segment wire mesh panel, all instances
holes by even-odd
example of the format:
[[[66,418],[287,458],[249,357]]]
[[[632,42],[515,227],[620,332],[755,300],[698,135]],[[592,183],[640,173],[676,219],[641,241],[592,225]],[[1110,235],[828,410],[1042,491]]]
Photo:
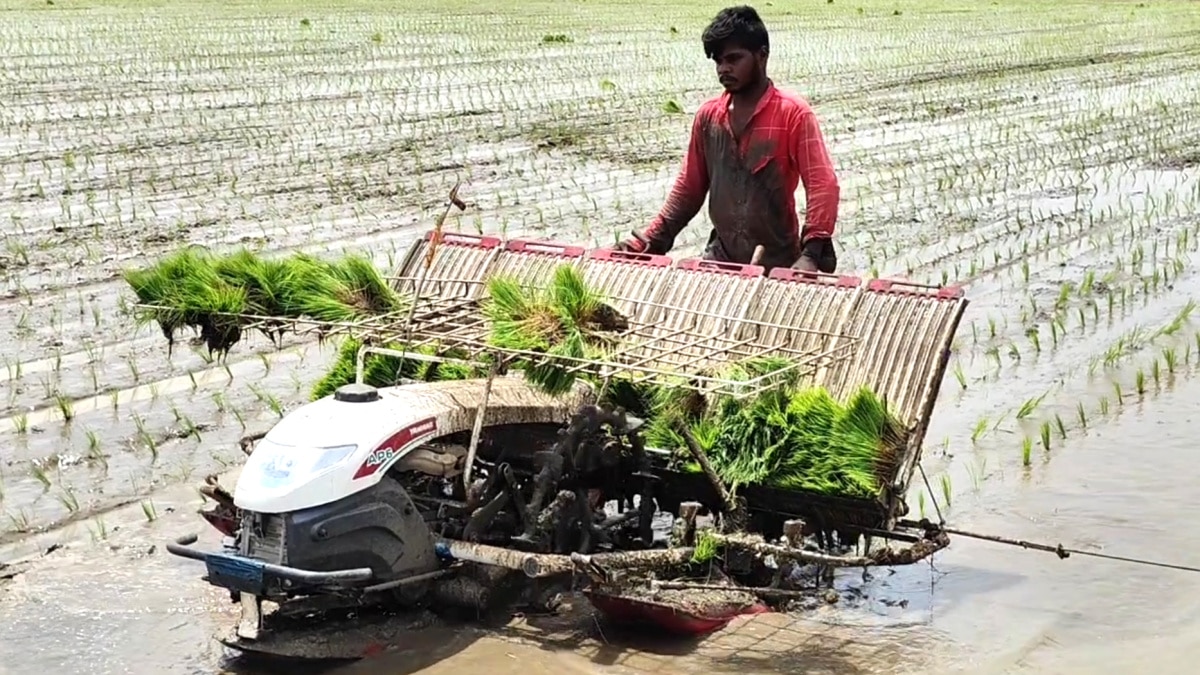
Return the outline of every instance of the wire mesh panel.
[[[378,344],[405,344],[411,350],[428,344],[454,351],[483,365],[497,356],[508,362],[522,362],[528,365],[550,363],[571,372],[589,373],[602,378],[614,377],[639,382],[649,382],[709,392],[718,391],[736,397],[746,397],[772,387],[781,375],[794,373],[801,376],[852,353],[853,340],[844,336],[837,350],[801,352],[759,342],[752,338],[734,339],[719,329],[721,324],[738,319],[719,316],[704,310],[664,307],[651,323],[626,318],[621,327],[607,330],[606,346],[599,354],[571,356],[495,346],[490,339],[490,323],[482,314],[479,298],[416,297],[412,320],[365,320],[355,327],[357,333]],[[779,356],[780,362],[751,381],[724,378],[721,373],[705,372],[707,364],[756,358],[766,356]],[[680,328],[663,331],[662,321]]]
[[[611,305],[624,316],[636,318],[643,309],[659,302],[672,269],[673,261],[669,256],[633,253],[603,249],[596,249],[588,252],[582,264],[581,270],[586,283],[603,294]]]
[[[514,279],[523,285],[544,288],[550,284],[555,269],[562,264],[578,264],[582,259],[586,251],[584,247],[529,240],[515,239],[507,241],[497,256],[494,264],[490,270],[489,276],[501,276]]]
[[[733,330],[743,319],[763,279],[764,268],[756,265],[745,265],[697,259],[685,259],[679,261],[665,280],[658,300],[647,304],[637,318],[662,345],[671,345],[673,351],[660,357],[680,367],[696,372],[750,356],[735,348],[735,342],[724,343],[722,349],[715,351],[705,341],[732,337]],[[757,338],[750,336],[748,342]]]
[[[414,242],[391,283],[395,290],[405,293],[415,293],[418,285],[422,286],[419,294],[441,297],[472,297],[481,291],[482,286],[478,283],[486,278],[496,256],[501,250],[502,240],[496,237],[444,232],[435,246],[432,242],[434,232],[428,232],[424,237]]]
[[[863,292],[863,281],[856,277],[806,273],[786,268],[775,268],[762,284],[757,297],[750,307],[747,316],[757,321],[778,326],[766,328],[759,338],[766,344],[776,344],[800,351],[824,350],[836,347],[838,336],[844,329]],[[853,360],[842,359],[814,372],[810,384],[829,386]]]

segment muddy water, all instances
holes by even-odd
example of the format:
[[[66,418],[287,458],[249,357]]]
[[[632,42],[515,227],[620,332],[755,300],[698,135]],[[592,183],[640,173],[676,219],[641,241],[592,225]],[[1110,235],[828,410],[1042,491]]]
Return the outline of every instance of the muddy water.
[[[1185,673],[1200,654],[1200,596],[1187,573],[1075,556],[1068,559],[958,537],[931,565],[876,571],[868,581],[851,572],[839,578],[842,602],[793,616],[769,615],[740,620],[699,644],[647,638],[592,619],[550,626],[530,618],[485,634],[470,627],[439,627],[416,633],[394,650],[358,664],[321,670],[332,673],[573,672],[826,672],[851,673],[1130,672]],[[128,673],[228,672],[263,675],[295,671],[292,665],[230,656],[208,636],[226,625],[233,613],[221,594],[199,581],[197,564],[165,556],[160,544],[166,537],[207,527],[189,513],[197,500],[182,488],[161,495],[161,509],[176,508],[151,524],[132,510],[112,515],[106,540],[94,542],[95,533],[80,532],[72,543],[64,533],[37,543],[68,542],[0,588],[0,625],[7,626],[0,644],[0,672],[25,673],[53,667],[59,672]],[[1190,381],[1142,405],[1129,401],[1118,418],[1048,457],[1039,451],[1029,469],[1006,469],[974,490],[960,490],[951,520],[957,527],[1099,551],[1185,563],[1200,563],[1200,542],[1189,536],[1194,491],[1191,425],[1200,421],[1200,382]]]

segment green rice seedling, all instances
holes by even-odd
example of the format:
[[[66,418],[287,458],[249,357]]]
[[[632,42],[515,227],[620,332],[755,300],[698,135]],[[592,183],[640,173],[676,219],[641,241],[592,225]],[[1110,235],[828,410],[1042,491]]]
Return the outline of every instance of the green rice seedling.
[[[1144,371],[1140,369],[1135,373],[1135,387],[1136,393],[1140,396],[1146,393],[1146,380]]]
[[[241,337],[238,325],[222,315],[243,313],[247,307],[245,290],[232,287],[219,276],[206,252],[193,246],[169,256],[151,268],[125,271],[123,277],[132,288],[140,304],[151,308],[135,311],[135,319],[141,324],[153,321],[158,323],[169,344],[173,345],[176,331],[187,324],[199,326],[211,352],[224,351]]]
[[[954,371],[954,375],[962,390],[967,390],[967,382],[965,373],[962,369],[961,364],[956,364]]]
[[[1061,416],[1056,413],[1055,416],[1055,425],[1059,435],[1060,439],[1066,439],[1067,435],[1065,424]]]
[[[107,540],[109,532],[104,520],[102,516],[97,516],[94,521],[94,526],[89,526],[89,530],[93,541],[95,542]]]
[[[1036,327],[1028,330],[1026,332],[1036,353],[1040,353],[1041,349],[1039,335]]]
[[[1101,414],[1103,415],[1107,415],[1109,411],[1109,401],[1107,397],[1101,397],[1099,405]]]
[[[999,347],[993,346],[986,351],[986,355],[994,360],[998,369],[1003,366],[1002,361],[999,351]]]
[[[1151,373],[1156,389],[1160,386],[1161,376],[1161,366],[1159,361],[1156,359],[1152,362]]]
[[[36,463],[30,462],[30,472],[32,477],[42,484],[43,488],[43,492],[48,491],[51,486],[51,482],[43,467]]]
[[[1082,282],[1079,287],[1079,291],[1081,295],[1091,295],[1095,281],[1095,274],[1094,270],[1089,270],[1085,272]]]
[[[1080,427],[1086,430],[1087,426],[1087,415],[1086,410],[1082,402],[1077,402],[1077,418],[1079,422]]]
[[[1032,448],[1032,440],[1027,436],[1023,438],[1022,449],[1022,460],[1023,466],[1027,467],[1031,466]]]
[[[1023,419],[1033,414],[1047,395],[1046,392],[1040,396],[1028,399],[1021,405],[1016,414],[1016,419]]]
[[[1056,311],[1060,311],[1066,308],[1070,300],[1072,288],[1069,282],[1060,285],[1060,290],[1055,302],[1055,307]]]
[[[9,514],[8,516],[11,523],[13,531],[19,533],[28,533],[31,529],[30,523],[31,517],[29,513],[26,509],[22,509],[16,514]]]
[[[949,474],[942,474],[940,480],[941,488],[947,510],[952,506],[952,492],[951,479]]]
[[[1048,452],[1050,449],[1051,427],[1049,422],[1044,422],[1040,425],[1039,430],[1040,436],[1043,448]]]
[[[1169,374],[1174,374],[1178,365],[1177,358],[1177,352],[1175,348],[1171,347],[1167,347],[1162,350],[1163,359]]]
[[[12,420],[17,434],[22,435],[26,434],[29,429],[29,423],[27,414],[20,414],[13,417]]]
[[[141,507],[147,522],[152,522],[158,519],[157,511],[152,499],[141,502]]]
[[[59,493],[55,499],[66,508],[69,514],[73,514],[79,511],[79,505],[78,500],[72,488],[68,486],[60,489]]]
[[[1114,381],[1113,384],[1115,397],[1119,405],[1123,404],[1123,391],[1121,385],[1119,381]]]
[[[983,417],[978,420],[971,434],[971,440],[973,444],[979,440],[986,431],[989,423],[987,418]]]

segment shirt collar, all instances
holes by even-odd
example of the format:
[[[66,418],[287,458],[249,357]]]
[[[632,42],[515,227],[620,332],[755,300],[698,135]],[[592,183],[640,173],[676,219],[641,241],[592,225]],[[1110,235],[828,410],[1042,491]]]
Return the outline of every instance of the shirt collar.
[[[768,77],[767,82],[767,87],[763,94],[758,101],[755,109],[750,118],[752,121],[772,101],[777,94],[777,90],[772,80]],[[729,108],[731,101],[733,95],[728,92],[723,92],[721,96],[721,114],[727,118],[729,114]]]

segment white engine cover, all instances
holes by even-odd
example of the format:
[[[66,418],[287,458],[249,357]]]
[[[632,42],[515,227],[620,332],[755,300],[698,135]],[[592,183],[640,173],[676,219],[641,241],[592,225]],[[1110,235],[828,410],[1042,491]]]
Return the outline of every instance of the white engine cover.
[[[265,513],[282,513],[328,504],[377,484],[397,460],[432,438],[471,429],[484,386],[482,379],[404,385],[379,389],[379,398],[369,402],[342,402],[331,396],[306,404],[284,417],[256,445],[239,478],[234,491],[234,504],[241,509]],[[498,378],[494,381],[484,426],[512,423],[543,423],[566,424],[580,406],[595,401],[591,388],[580,381],[572,394],[555,398],[536,391],[519,376]]]

